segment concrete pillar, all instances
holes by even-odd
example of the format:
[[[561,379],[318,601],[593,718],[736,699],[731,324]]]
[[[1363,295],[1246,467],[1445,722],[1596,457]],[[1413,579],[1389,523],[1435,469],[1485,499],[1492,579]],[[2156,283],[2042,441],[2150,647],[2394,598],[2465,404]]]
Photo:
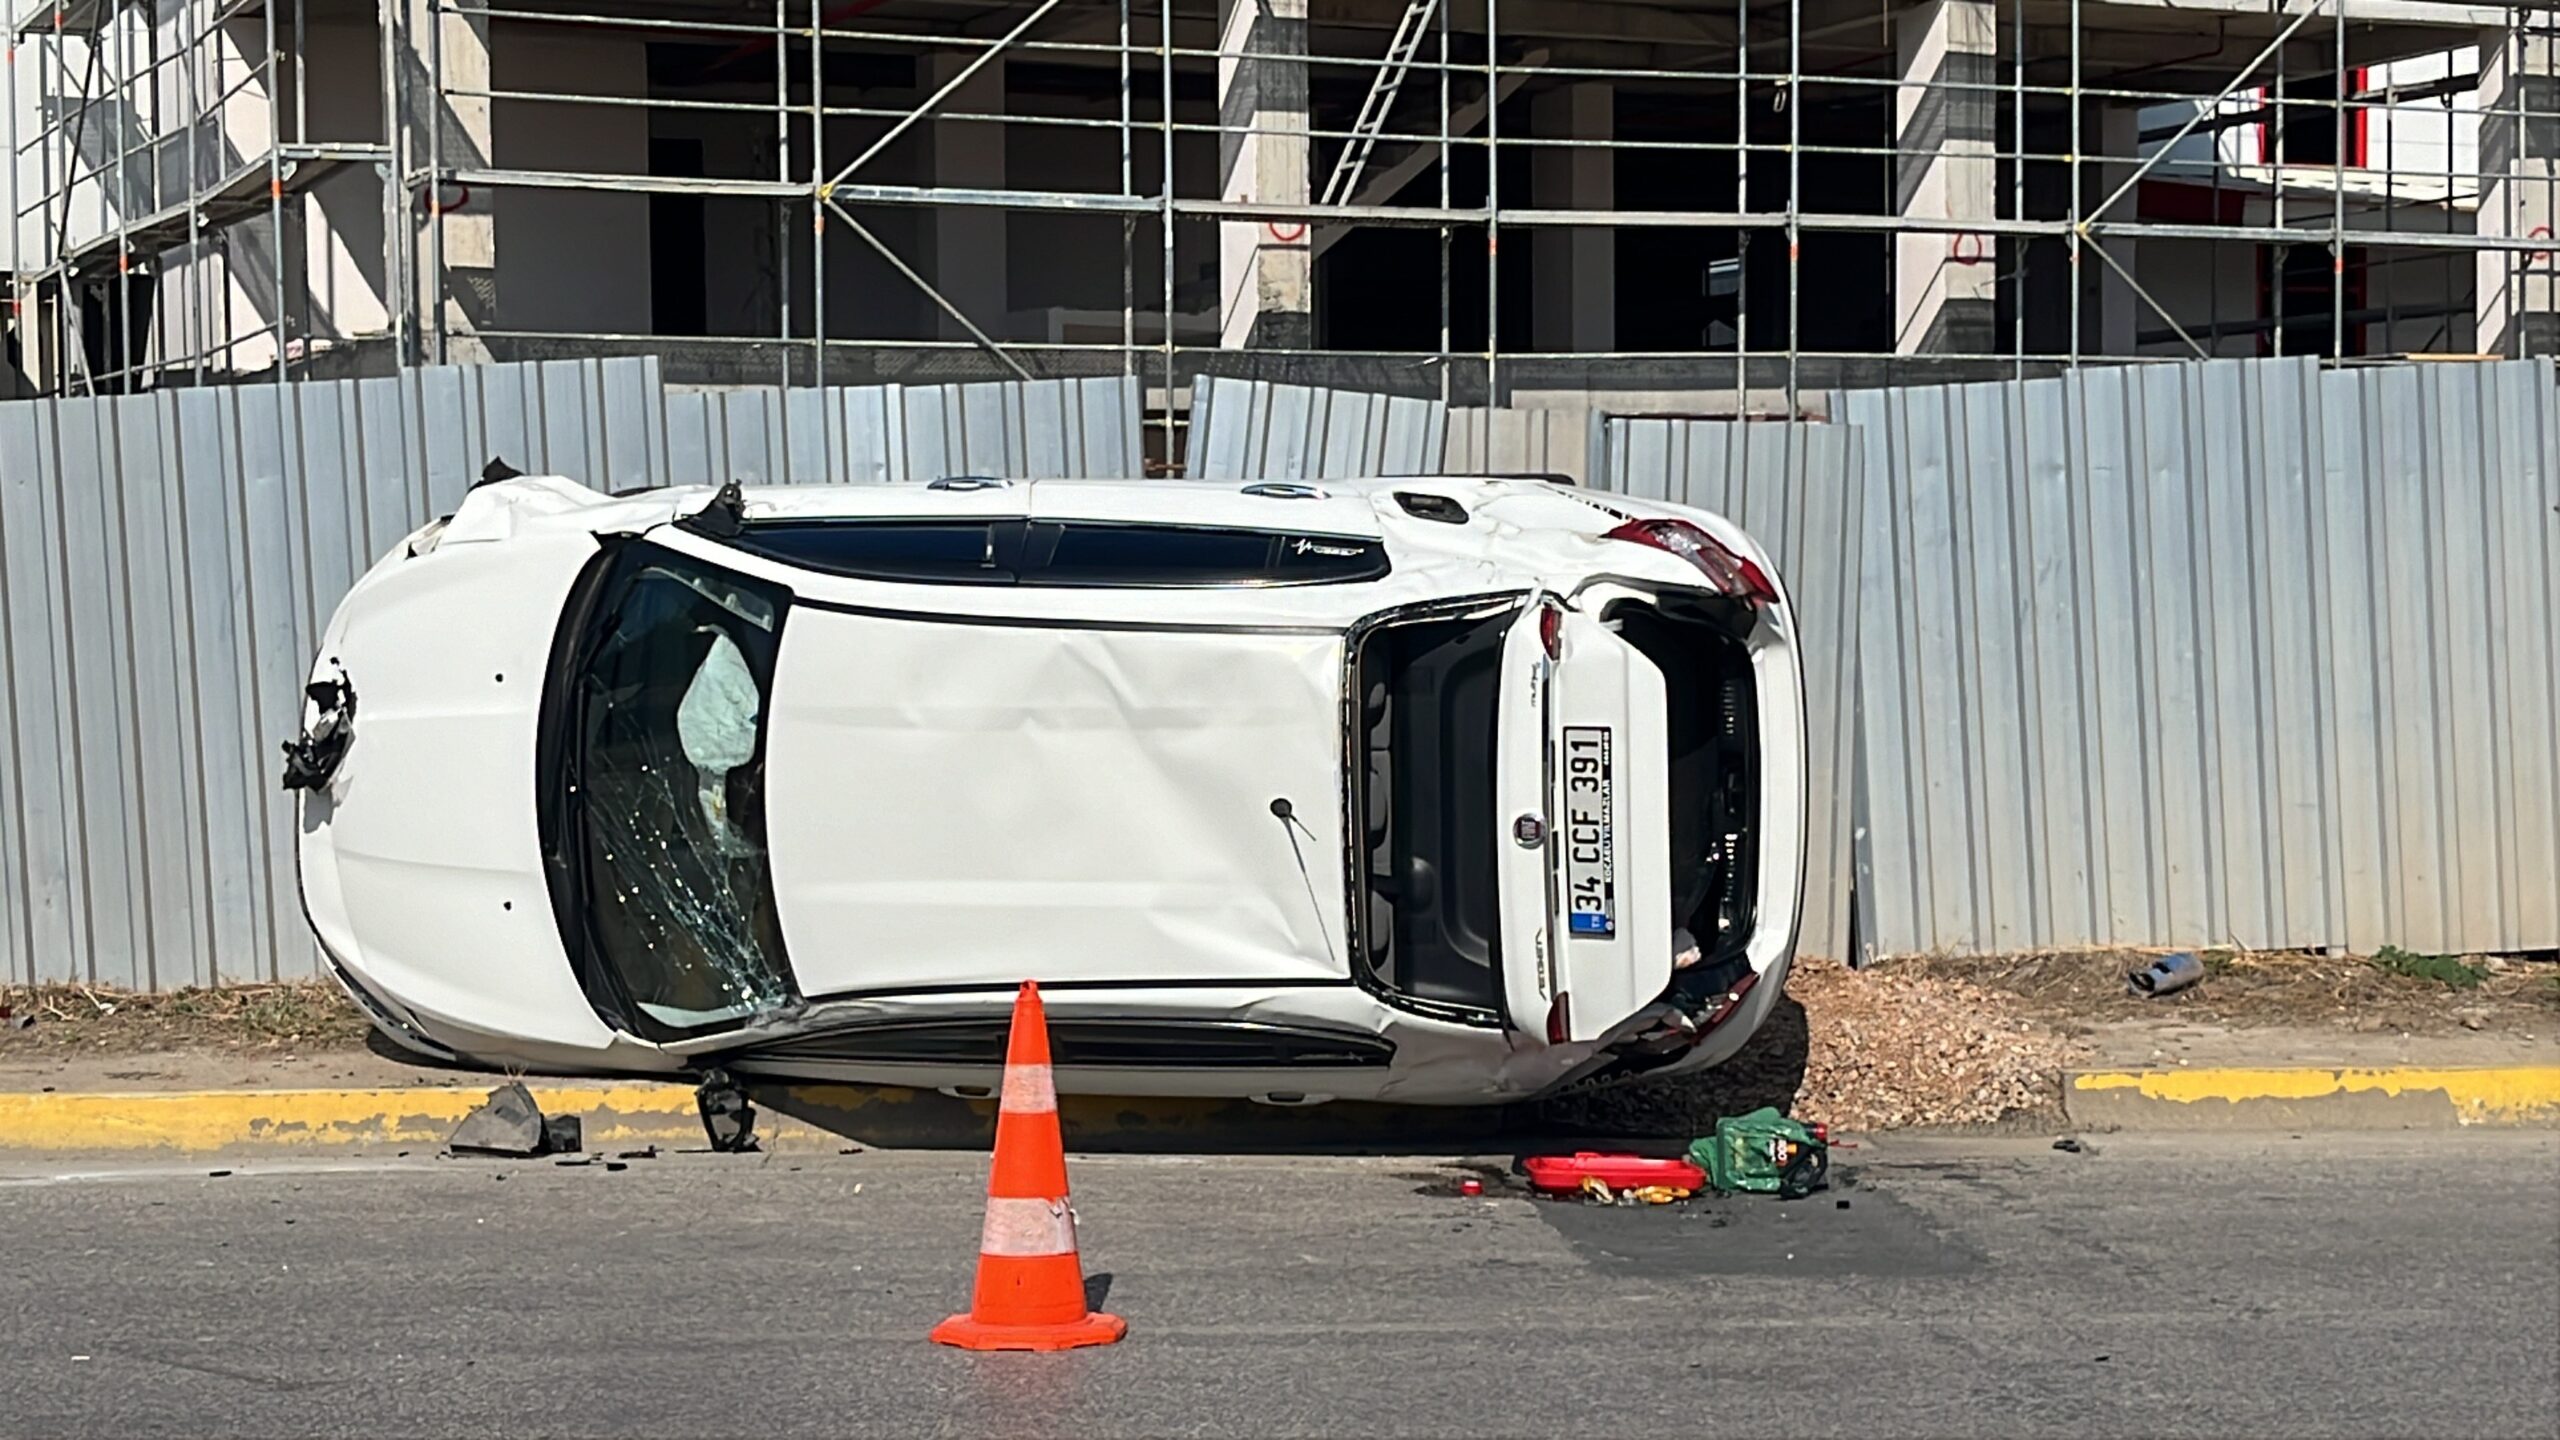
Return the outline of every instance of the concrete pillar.
[[[499,327],[495,196],[432,183],[414,207],[420,291],[417,305],[429,360],[461,364],[486,363],[491,357],[481,332]],[[427,0],[405,0],[412,103],[407,126],[413,167],[429,164],[429,136],[434,136],[433,164],[445,170],[494,166],[489,21],[485,14],[439,10]],[[441,268],[428,262],[440,252]]]
[[[2478,167],[2482,174],[2476,229],[2481,236],[2549,237],[2560,227],[2560,206],[2555,206],[2555,190],[2560,190],[2560,33],[2547,18],[2535,17],[2531,28],[2491,28],[2480,33],[2480,100],[2483,111],[2520,111],[2524,114],[2484,114],[2480,122]],[[2560,354],[2560,239],[2549,252],[2484,249],[2477,251],[2476,350],[2513,357]]]
[[[2097,353],[2108,356],[2130,356],[2139,352],[2137,336],[2145,329],[2159,329],[2166,324],[2117,269],[2096,255],[2087,255],[2081,268],[2098,271],[2100,331]],[[2089,203],[2103,199],[2132,175],[2139,162],[2140,109],[2131,103],[2102,109],[2098,129],[2102,154],[2109,163],[2097,167],[2097,193]],[[2104,238],[2105,254],[2139,279],[2138,243],[2129,236],[2117,235]],[[2135,197],[2127,196],[2111,215],[2125,219],[2135,214]]]
[[[1948,88],[1996,82],[1996,11],[1992,0],[1933,0],[1896,17],[1900,83],[1896,92],[1898,214],[1917,219],[1990,221],[1996,217],[1996,95],[1988,89]],[[1984,232],[1914,231],[1896,234],[1896,352],[1904,354],[1982,354],[1995,349],[1996,242]]]
[[[1533,240],[1533,344],[1539,351],[1596,352],[1615,349],[1615,231],[1599,227],[1539,227]],[[1614,205],[1614,157],[1608,148],[1538,146],[1532,152],[1532,207],[1541,209],[1608,210]],[[1614,137],[1615,86],[1606,82],[1574,84],[1536,97],[1532,106],[1533,131],[1537,137],[1606,142]]]
[[[932,257],[926,274],[937,290],[990,335],[1005,338],[1008,328],[1008,211],[988,206],[943,205],[932,211]],[[935,120],[931,125],[931,182],[935,187],[986,190],[1007,188],[1004,126],[994,122]],[[989,61],[937,107],[937,113],[988,115],[1007,114],[1003,59]],[[977,56],[975,51],[937,56],[926,70],[925,93],[936,91]],[[941,339],[967,339],[968,332],[938,306],[926,304]]]
[[[1221,0],[1218,74],[1222,195],[1226,200],[1303,206],[1311,202],[1307,83],[1307,0]],[[1254,219],[1220,223],[1221,344],[1223,348],[1298,348],[1312,343],[1312,228],[1298,221]]]

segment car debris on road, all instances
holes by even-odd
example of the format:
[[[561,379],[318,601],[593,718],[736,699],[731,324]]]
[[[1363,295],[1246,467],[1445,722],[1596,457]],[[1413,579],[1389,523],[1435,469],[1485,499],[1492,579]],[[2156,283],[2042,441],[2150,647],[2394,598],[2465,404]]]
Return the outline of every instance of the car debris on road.
[[[2154,958],[2147,968],[2127,973],[2128,989],[2135,994],[2156,999],[2171,995],[2196,985],[2206,977],[2206,970],[2198,956],[2191,952],[2177,952]]]
[[[582,1150],[582,1122],[578,1116],[546,1117],[530,1091],[518,1080],[493,1089],[484,1101],[458,1123],[447,1143],[451,1154],[530,1158],[553,1154],[573,1154]]]

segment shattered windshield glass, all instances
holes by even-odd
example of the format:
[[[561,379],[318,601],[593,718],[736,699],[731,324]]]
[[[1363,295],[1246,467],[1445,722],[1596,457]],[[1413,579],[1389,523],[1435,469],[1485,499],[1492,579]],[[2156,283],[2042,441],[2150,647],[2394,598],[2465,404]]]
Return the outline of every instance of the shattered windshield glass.
[[[764,838],[762,797],[763,725],[781,610],[778,598],[756,583],[652,545],[634,544],[603,612],[582,681],[578,772],[591,932],[633,1001],[654,1021],[689,1032],[734,1021],[789,999]]]

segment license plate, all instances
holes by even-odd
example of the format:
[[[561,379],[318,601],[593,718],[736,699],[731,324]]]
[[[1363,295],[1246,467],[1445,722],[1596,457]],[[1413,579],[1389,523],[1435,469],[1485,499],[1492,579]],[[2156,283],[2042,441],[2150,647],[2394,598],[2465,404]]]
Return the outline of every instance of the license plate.
[[[1615,932],[1614,849],[1612,818],[1613,779],[1612,732],[1608,727],[1566,727],[1563,738],[1565,878],[1569,934],[1580,938],[1611,938]]]

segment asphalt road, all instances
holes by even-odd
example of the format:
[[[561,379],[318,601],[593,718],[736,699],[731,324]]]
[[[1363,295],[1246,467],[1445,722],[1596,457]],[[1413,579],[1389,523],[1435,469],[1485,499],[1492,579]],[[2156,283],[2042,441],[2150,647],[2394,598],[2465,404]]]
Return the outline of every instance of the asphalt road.
[[[1806,1203],[1735,1199],[1666,1211],[1619,1211],[1457,1195],[1441,1162],[1365,1159],[1079,1157],[1074,1164],[1088,1270],[1132,1332],[1120,1347],[1059,1356],[976,1356],[928,1346],[924,1332],[966,1297],[982,1162],[957,1155],[668,1156],[620,1170],[418,1159],[297,1168],[245,1164],[221,1179],[192,1164],[101,1171],[12,1161],[0,1184],[0,1435],[881,1434],[1643,1436],[1678,1434],[2560,1435],[2560,1135],[2447,1133],[2419,1136],[2099,1139],[2096,1154],[2058,1154],[2040,1140],[1887,1141],[1842,1154],[1844,1187]]]

